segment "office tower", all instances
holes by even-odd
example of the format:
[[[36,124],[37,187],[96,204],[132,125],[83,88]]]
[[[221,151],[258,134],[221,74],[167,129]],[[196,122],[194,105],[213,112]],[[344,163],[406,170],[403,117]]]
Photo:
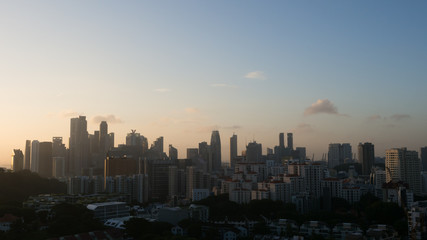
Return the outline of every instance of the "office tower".
[[[70,127],[69,150],[70,148],[69,167],[70,175],[75,175],[73,176],[82,175],[83,169],[88,167],[89,155],[89,142],[86,117],[84,116],[80,116],[77,118],[72,118],[71,121]]]
[[[410,189],[416,194],[420,194],[421,190],[421,168],[420,161],[418,157],[418,153],[415,151],[409,151],[405,148],[394,148],[392,149],[386,150],[385,171],[386,169],[386,181],[389,182],[393,180],[396,181],[402,181],[408,184]]]
[[[426,147],[422,147],[420,150],[421,154],[421,158],[422,168],[423,171],[427,171],[427,145]]]
[[[361,144],[363,143],[359,143],[358,148],[358,156],[359,162],[362,166],[362,175],[368,175],[371,173],[371,169],[374,164],[375,159],[374,146],[372,143],[366,142],[368,143]]]
[[[230,162],[235,158],[237,157],[237,151],[238,153],[237,146],[237,135],[233,134],[233,135],[230,139]]]
[[[293,150],[293,134],[291,133],[287,133],[287,138],[288,148],[292,150]]]
[[[65,177],[65,158],[63,157],[55,157],[54,155],[53,160],[53,165],[52,170],[53,168],[52,176],[55,178],[61,178]]]
[[[13,149],[14,153],[12,161],[12,168],[14,172],[23,170],[24,162],[24,156],[21,150],[19,149]]]
[[[279,136],[279,147],[284,148],[285,148],[284,133],[280,133]],[[288,135],[289,137],[289,134]]]
[[[109,144],[108,125],[106,121],[102,121],[100,124],[99,137],[99,150],[102,156],[104,156],[110,148]]]
[[[33,140],[31,144],[31,151],[30,164],[30,168],[32,172],[34,172],[38,173],[39,169],[39,141],[35,140]]]
[[[199,154],[199,150],[196,148],[187,148],[187,153],[186,157],[187,159],[191,159],[192,165],[196,165],[198,164]]]
[[[197,166],[205,171],[205,172],[212,171],[212,152],[210,146],[206,143],[208,142],[203,142],[199,143],[199,161],[197,162]]]
[[[99,154],[100,152],[100,141],[99,143],[100,138],[100,136],[99,138],[100,132],[98,131],[94,131],[94,134],[89,134],[89,151],[91,155],[95,154]]]
[[[31,160],[30,162],[31,156],[31,140],[26,140],[25,148],[24,169],[26,169],[30,170],[30,166],[31,166],[30,164]]]
[[[178,158],[178,150],[175,148],[170,144],[169,147],[169,159],[172,160],[177,160]]]
[[[38,172],[40,176],[48,178],[48,177],[52,177],[52,171],[53,173],[52,166],[53,168],[52,149],[52,142],[40,142],[39,147],[39,170]]]
[[[148,160],[147,163],[147,172],[149,180],[151,199],[155,201],[165,201],[167,198],[169,193],[168,189],[169,185],[169,168],[172,164],[172,162],[167,160]]]
[[[352,154],[351,145],[348,143],[338,144],[340,143],[331,143],[330,145],[329,143],[328,158],[328,166],[329,168],[333,168],[339,165],[343,164],[347,161],[351,160],[352,158]]]
[[[340,164],[342,164],[352,160],[353,158],[352,149],[350,144],[348,143],[344,143],[341,145],[341,149]]]
[[[246,161],[252,163],[261,161],[262,153],[262,144],[256,143],[256,141],[252,142],[250,142],[246,147]]]
[[[216,130],[215,129],[212,133],[211,138],[211,145],[210,143],[212,154],[212,170],[215,171],[220,171],[221,169],[221,145],[219,132]]]
[[[65,159],[66,153],[66,148],[64,143],[63,145],[63,138],[61,137],[53,137],[52,140],[52,156],[55,157],[64,157]]]
[[[109,147],[110,149],[115,147],[115,143],[114,138],[115,137],[114,133],[109,133],[108,135],[109,143]]]
[[[296,151],[298,156],[298,159],[301,161],[299,162],[304,162],[306,159],[306,148],[304,147],[296,147]]]
[[[151,149],[158,152],[159,153],[163,153],[163,149],[164,141],[163,136],[159,137],[154,142],[151,147]]]
[[[147,152],[148,150],[148,140],[144,136],[139,133],[136,133],[136,130],[131,130],[131,133],[128,133],[126,137],[126,146],[135,146],[141,149],[141,152],[142,154]]]
[[[274,152],[273,149],[269,148],[265,149],[267,150],[267,155],[271,155],[275,153]]]

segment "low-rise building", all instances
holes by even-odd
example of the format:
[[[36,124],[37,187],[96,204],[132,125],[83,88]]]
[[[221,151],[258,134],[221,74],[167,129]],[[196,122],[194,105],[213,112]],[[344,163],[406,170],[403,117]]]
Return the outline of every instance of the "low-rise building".
[[[105,221],[112,218],[116,218],[125,217],[130,215],[130,211],[129,206],[127,206],[125,202],[105,202],[101,203],[96,203],[88,204],[87,207],[90,210],[94,212],[94,218],[98,219],[102,221]]]

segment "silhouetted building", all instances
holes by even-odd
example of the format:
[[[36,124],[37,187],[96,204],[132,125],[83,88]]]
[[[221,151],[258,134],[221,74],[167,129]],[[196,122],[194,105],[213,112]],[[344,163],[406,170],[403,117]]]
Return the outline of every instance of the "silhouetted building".
[[[329,144],[328,157],[328,166],[329,168],[333,168],[336,166],[343,164],[347,161],[352,160],[352,154],[351,145],[348,143],[338,144],[340,143],[332,143],[334,144]]]
[[[293,150],[293,134],[291,133],[287,133],[287,138],[288,148],[291,150]]]
[[[31,156],[31,140],[26,140],[25,148],[24,169],[26,169],[30,170],[30,169],[31,164],[30,166],[31,160],[30,162]]]
[[[359,143],[358,148],[358,154],[359,162],[362,166],[362,175],[368,175],[371,173],[371,169],[374,164],[375,159],[374,146],[372,143],[368,143],[361,144],[363,143]]]
[[[39,147],[39,170],[38,172],[40,176],[45,177],[52,177],[52,168],[53,164],[52,153],[52,142],[40,142]]]
[[[53,157],[53,164],[52,171],[53,169],[52,176],[55,178],[61,178],[65,177],[65,158],[63,157]]]
[[[177,160],[178,158],[178,150],[171,145],[169,145],[169,159],[172,160]]]
[[[30,168],[32,172],[34,172],[38,173],[39,169],[39,141],[37,140],[33,140],[31,144],[31,151]]]
[[[219,132],[216,130],[215,129],[212,133],[211,138],[211,143],[210,145],[212,153],[212,171],[220,171],[221,169],[221,144]]]
[[[421,157],[422,169],[423,171],[427,171],[427,145],[426,147],[422,147],[420,150]]]
[[[238,153],[237,146],[237,135],[233,134],[233,135],[230,139],[230,161],[237,157],[237,151]]]
[[[403,181],[409,185],[409,189],[413,191],[415,194],[419,195],[421,191],[421,166],[420,161],[418,157],[418,153],[415,151],[409,151],[405,148],[395,148],[386,150],[386,160],[385,164],[386,172],[386,182],[395,181]]]
[[[211,171],[212,167],[212,152],[210,146],[206,143],[208,142],[202,142],[200,143],[199,144],[199,157],[198,161],[196,165],[197,167],[204,170],[205,172],[210,171]]]
[[[257,144],[255,140],[254,142],[250,142],[246,147],[246,161],[249,162],[254,163],[252,162],[257,162],[261,161],[262,153],[262,144],[258,143]]]
[[[69,145],[70,152],[69,167],[70,175],[80,175],[83,173],[83,169],[88,167],[89,163],[89,142],[86,117],[84,116],[80,116],[77,118],[71,118],[70,134]]]
[[[145,161],[147,168],[147,172],[149,180],[150,192],[150,199],[156,201],[165,201],[167,198],[169,193],[168,189],[169,185],[169,168],[172,164],[172,162],[168,160],[149,160]]]
[[[279,147],[285,148],[285,146],[284,133],[280,133],[279,136]]]
[[[14,153],[12,161],[12,168],[14,172],[23,170],[24,162],[24,156],[21,150],[19,149],[13,149]]]

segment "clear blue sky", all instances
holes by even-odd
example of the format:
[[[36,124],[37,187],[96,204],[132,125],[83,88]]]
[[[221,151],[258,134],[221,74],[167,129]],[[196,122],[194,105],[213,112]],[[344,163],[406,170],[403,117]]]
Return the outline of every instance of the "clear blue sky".
[[[383,155],[386,148],[406,146],[415,150],[427,144],[427,1],[185,1],[5,1],[0,3],[0,101],[2,110],[0,144],[0,165],[9,166],[13,148],[23,148],[26,138],[49,142],[52,136],[63,136],[67,145],[69,134],[69,118],[82,114],[88,116],[90,133],[96,129],[100,119],[109,119],[109,130],[116,132],[116,143],[123,143],[125,135],[133,129],[146,136],[150,142],[163,135],[166,143],[178,147],[180,157],[185,157],[186,147],[196,147],[199,141],[210,141],[210,130],[219,129],[223,146],[223,159],[228,160],[229,138],[234,131],[238,135],[239,151],[243,150],[245,143],[254,140],[263,144],[263,148],[278,145],[278,132],[294,132],[295,145],[307,147],[308,154],[320,158],[330,142],[350,142],[355,152],[357,142],[372,141],[376,147],[376,155]]]

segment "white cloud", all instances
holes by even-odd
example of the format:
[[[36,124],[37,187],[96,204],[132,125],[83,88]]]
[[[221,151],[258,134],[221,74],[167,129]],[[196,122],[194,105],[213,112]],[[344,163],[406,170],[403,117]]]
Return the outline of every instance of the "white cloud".
[[[100,123],[102,121],[106,121],[108,123],[113,124],[122,123],[123,121],[119,118],[114,115],[111,114],[109,115],[104,116],[100,115],[95,116],[92,118],[92,122],[96,124]]]
[[[267,79],[265,75],[262,71],[253,71],[255,72],[250,72],[245,75],[245,78],[252,79],[266,80]]]
[[[335,105],[330,101],[327,99],[320,99],[318,100],[305,110],[304,114],[305,116],[323,113],[328,114],[338,115],[347,116],[343,114],[339,114],[337,109]]]

